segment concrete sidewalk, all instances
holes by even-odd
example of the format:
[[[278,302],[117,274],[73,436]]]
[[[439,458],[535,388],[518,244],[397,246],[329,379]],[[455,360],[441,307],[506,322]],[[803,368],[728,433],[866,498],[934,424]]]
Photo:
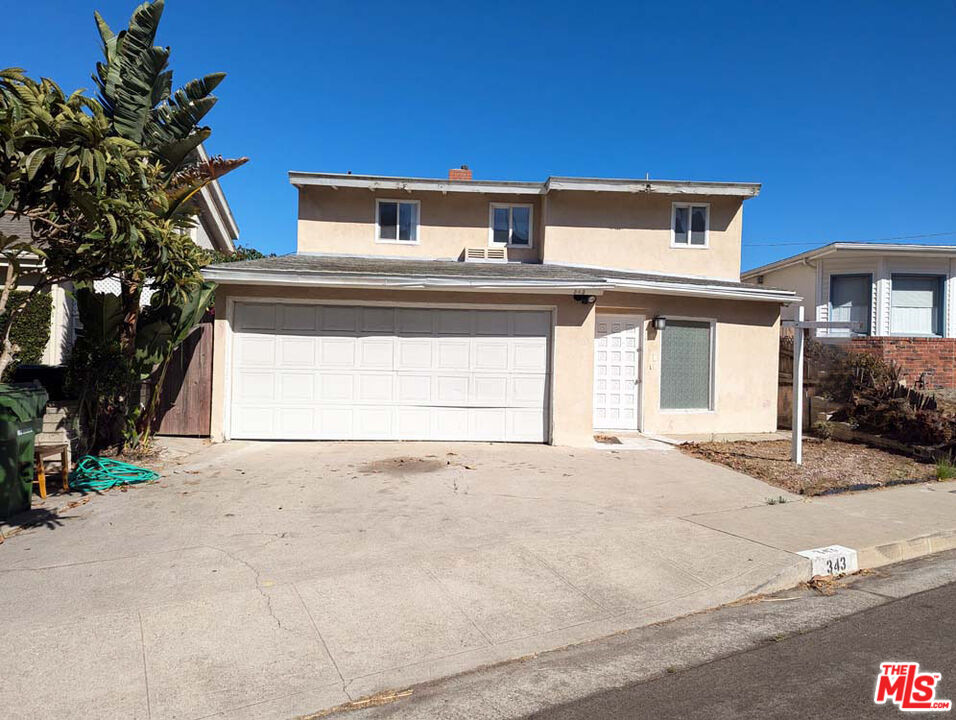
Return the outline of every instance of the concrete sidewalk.
[[[651,450],[574,450],[542,446],[417,443],[230,443],[183,454],[158,484],[98,496],[37,528],[22,531],[0,546],[0,643],[6,662],[0,677],[0,715],[155,718],[290,718],[360,697],[595,638],[798,584],[809,576],[809,562],[794,551],[838,543],[858,549],[868,565],[953,546],[956,535],[956,483],[941,483],[809,501],[667,447]]]

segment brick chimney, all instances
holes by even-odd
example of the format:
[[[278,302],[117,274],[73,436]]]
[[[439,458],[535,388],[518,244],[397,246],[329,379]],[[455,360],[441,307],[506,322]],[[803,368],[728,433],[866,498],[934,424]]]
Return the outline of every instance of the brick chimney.
[[[472,180],[472,172],[467,165],[463,165],[459,168],[449,169],[449,180],[456,181],[468,181]]]

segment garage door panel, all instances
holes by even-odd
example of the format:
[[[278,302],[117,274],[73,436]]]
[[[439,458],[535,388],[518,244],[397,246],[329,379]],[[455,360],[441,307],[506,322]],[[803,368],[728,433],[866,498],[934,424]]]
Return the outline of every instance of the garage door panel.
[[[470,379],[469,375],[465,374],[456,375],[443,373],[435,377],[433,403],[444,405],[463,405],[468,403]]]
[[[474,319],[474,333],[478,336],[490,336],[507,337],[510,333],[511,321],[509,313],[498,311],[473,311]]]
[[[285,407],[276,409],[276,430],[283,437],[291,439],[306,439],[313,436],[315,431],[314,424],[315,408],[304,406],[302,407]]]
[[[284,333],[313,333],[317,328],[317,309],[313,306],[289,304],[277,305],[278,329]]]
[[[432,334],[434,331],[434,311],[429,309],[407,308],[399,308],[397,311],[397,332],[400,334]]]
[[[389,407],[367,406],[356,406],[353,410],[356,437],[371,439],[389,439],[394,437],[392,422],[393,409]]]
[[[358,389],[355,397],[360,402],[382,404],[391,404],[393,400],[393,392],[395,388],[394,375],[390,373],[386,374],[361,374],[356,376]]]
[[[476,370],[487,371],[507,371],[509,364],[509,355],[510,345],[507,339],[480,339],[473,343],[474,351],[472,365]]]
[[[470,423],[469,429],[470,439],[478,439],[494,441],[505,441],[507,434],[507,424],[508,418],[506,409],[501,408],[476,408],[469,413]]]
[[[441,370],[458,370],[465,371],[469,370],[471,363],[471,342],[469,338],[437,340],[437,368]]]
[[[437,419],[437,414],[432,408],[420,407],[398,407],[396,411],[396,436],[403,439],[416,440],[426,440],[434,437],[432,422]]]
[[[292,404],[313,403],[317,399],[316,390],[317,378],[313,371],[278,371],[275,376],[275,398],[278,403]]]
[[[277,363],[279,367],[311,367],[315,366],[316,346],[316,339],[308,336],[279,336],[276,340],[278,352]]]
[[[397,394],[396,399],[399,404],[419,405],[432,403],[433,379],[431,375],[400,374],[397,377]]]
[[[527,407],[539,405],[546,392],[547,386],[547,377],[543,375],[521,375],[509,377],[510,392],[507,404]]]
[[[350,307],[343,305],[325,305],[320,312],[320,316],[322,319],[322,330],[329,332],[345,332],[354,333],[358,328],[358,319],[361,308],[354,307]]]
[[[358,364],[359,369],[382,369],[389,370],[393,369],[395,343],[394,338],[390,336],[382,337],[360,337],[357,342],[359,355]]]
[[[262,330],[273,331],[276,327],[276,318],[277,306],[273,304],[243,303],[241,314],[237,314],[237,331],[251,331]]]
[[[543,338],[548,335],[550,328],[550,317],[548,314],[539,312],[516,312],[512,314],[513,322],[513,334],[516,336],[526,336],[539,338]]]
[[[433,368],[433,353],[435,349],[435,344],[431,338],[399,338],[397,342],[398,346],[396,370],[429,369]]]
[[[472,384],[472,392],[470,400],[473,405],[484,406],[504,406],[508,404],[508,390],[509,380],[507,375],[489,375],[474,376]]]
[[[242,369],[238,371],[236,398],[240,402],[251,401],[273,401],[274,395],[275,375],[271,372],[260,370],[248,370]]]
[[[289,304],[270,305],[256,302],[237,304],[234,324],[230,436],[239,438],[509,440],[539,442],[546,440],[550,312]]]
[[[469,423],[470,413],[466,408],[438,408],[433,410],[433,425],[437,433],[444,439],[465,441],[471,439]]]
[[[522,409],[508,408],[507,412],[508,432],[508,438],[517,441],[524,441],[535,442],[541,435],[541,412],[535,408]]]
[[[389,308],[365,307],[361,309],[361,319],[360,330],[366,332],[387,333],[391,334],[395,332],[395,308]]]
[[[268,335],[245,335],[239,337],[235,350],[237,363],[240,367],[253,366],[265,366],[272,367],[275,363],[275,349],[276,337]]]
[[[511,346],[512,354],[510,368],[514,371],[523,371],[536,372],[547,366],[547,343],[542,339],[528,338],[526,339],[516,339]]]
[[[277,437],[274,425],[274,408],[270,406],[259,406],[240,404],[234,414],[233,425],[233,430],[237,437],[258,438],[270,438]]]
[[[339,406],[320,406],[317,412],[318,416],[317,427],[317,437],[332,440],[348,440],[356,436],[352,424],[352,408]]]
[[[437,317],[437,326],[435,330],[439,335],[456,335],[469,336],[473,334],[473,311],[465,310],[437,310],[435,313]]]
[[[319,376],[319,388],[318,401],[337,403],[342,402],[352,402],[354,398],[354,388],[356,377],[348,372],[330,372],[322,372]]]
[[[352,368],[355,363],[355,352],[356,338],[350,337],[323,336],[319,339],[320,355],[320,368]]]

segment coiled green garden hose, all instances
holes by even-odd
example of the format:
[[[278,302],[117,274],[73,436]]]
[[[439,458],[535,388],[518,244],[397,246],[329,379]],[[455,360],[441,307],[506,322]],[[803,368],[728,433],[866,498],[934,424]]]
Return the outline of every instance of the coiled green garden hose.
[[[103,458],[87,455],[80,459],[76,468],[69,474],[69,484],[71,488],[84,491],[99,491],[108,489],[118,485],[144,483],[156,480],[159,476],[157,472],[119,461],[107,458]]]

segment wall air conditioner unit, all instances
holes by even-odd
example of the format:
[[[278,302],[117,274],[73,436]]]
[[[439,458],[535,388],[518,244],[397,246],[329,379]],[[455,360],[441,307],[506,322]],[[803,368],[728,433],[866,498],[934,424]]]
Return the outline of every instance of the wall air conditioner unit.
[[[505,248],[466,248],[465,253],[465,261],[470,262],[503,262],[507,261]]]

